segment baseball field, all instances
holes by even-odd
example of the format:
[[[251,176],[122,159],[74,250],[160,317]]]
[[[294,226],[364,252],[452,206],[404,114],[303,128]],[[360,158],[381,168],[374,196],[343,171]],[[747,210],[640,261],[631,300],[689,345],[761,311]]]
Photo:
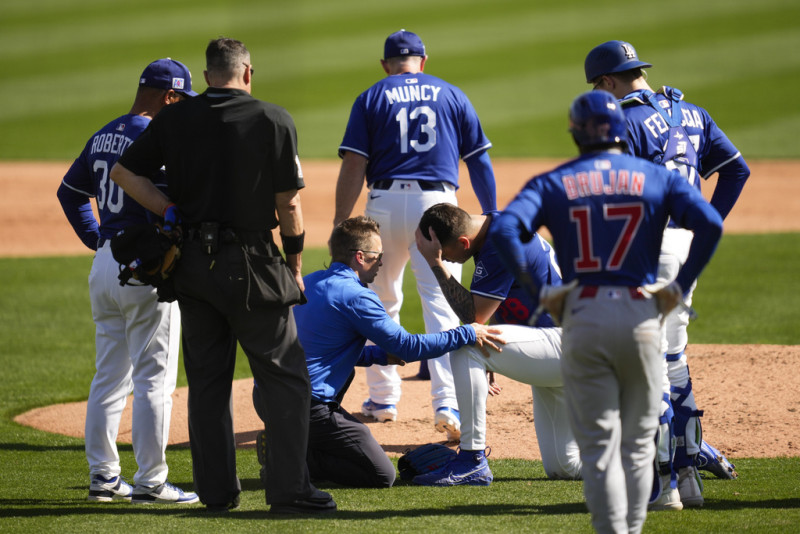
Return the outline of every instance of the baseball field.
[[[335,155],[354,97],[382,75],[378,62],[385,36],[402,27],[424,38],[430,57],[425,71],[459,85],[471,99],[492,142],[501,208],[529,176],[575,154],[566,129],[566,107],[584,89],[583,59],[590,47],[610,39],[627,39],[653,67],[649,82],[679,86],[691,101],[705,107],[745,156],[753,172],[714,259],[701,277],[694,304],[700,318],[690,327],[690,363],[708,441],[727,453],[741,475],[737,481],[706,480],[704,509],[649,514],[645,532],[795,532],[800,521],[799,401],[800,325],[800,222],[800,143],[800,105],[793,96],[800,80],[800,4],[792,0],[718,0],[626,5],[592,1],[462,0],[409,0],[402,4],[352,0],[241,1],[177,0],[173,2],[93,0],[4,0],[0,12],[0,236],[0,532],[104,532],[110,530],[143,531],[378,531],[591,532],[579,482],[547,482],[537,457],[529,389],[505,379],[503,393],[490,401],[489,441],[495,450],[489,459],[496,478],[489,488],[420,488],[401,483],[391,490],[355,490],[331,487],[341,513],[327,519],[269,520],[263,500],[252,442],[258,424],[247,401],[250,372],[243,356],[237,364],[236,417],[242,507],[227,518],[206,518],[199,507],[100,505],[86,502],[88,479],[82,439],[83,407],[93,372],[93,332],[86,281],[91,259],[65,221],[54,195],[60,179],[89,136],[102,125],[129,109],[141,68],[154,59],[169,56],[188,64],[200,91],[206,41],[222,34],[244,40],[254,57],[254,96],[286,106],[296,120],[307,185],[302,199],[311,247],[304,262],[307,271],[324,267],[337,165]],[[393,458],[407,447],[443,439],[430,425],[428,384],[413,380],[416,365],[406,367],[401,422],[370,427]],[[185,389],[178,389],[168,458],[172,483],[192,487],[191,459],[186,444]],[[402,319],[410,331],[422,331],[419,303],[408,278]],[[123,475],[133,475],[135,464],[124,421],[120,437]],[[363,381],[356,380],[345,406],[355,412],[363,397]],[[476,207],[465,176],[459,201],[469,210]]]

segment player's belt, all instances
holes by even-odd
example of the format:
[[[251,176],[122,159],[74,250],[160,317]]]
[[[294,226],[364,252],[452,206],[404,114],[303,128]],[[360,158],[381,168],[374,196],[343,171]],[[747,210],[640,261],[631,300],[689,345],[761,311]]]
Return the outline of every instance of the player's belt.
[[[435,191],[444,192],[445,188],[444,183],[439,181],[417,180],[416,181],[422,191]],[[375,181],[370,185],[373,190],[390,190],[395,180],[387,179]]]
[[[630,298],[637,300],[646,298],[639,287],[625,287],[627,288],[613,287],[607,287],[605,292],[609,297],[613,298],[614,296],[613,292],[618,291],[623,291],[627,290],[629,292]],[[578,299],[588,299],[597,297],[601,290],[601,286],[582,286]]]

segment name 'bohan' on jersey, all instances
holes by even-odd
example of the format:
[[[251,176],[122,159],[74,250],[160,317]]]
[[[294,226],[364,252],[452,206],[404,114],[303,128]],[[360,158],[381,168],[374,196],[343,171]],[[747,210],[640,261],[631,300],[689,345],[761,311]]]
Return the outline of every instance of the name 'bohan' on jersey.
[[[607,170],[596,170],[564,175],[561,178],[568,199],[573,200],[580,197],[607,195],[623,195],[642,196],[645,182],[645,174],[640,171],[632,171],[624,169],[609,169]]]
[[[441,91],[441,87],[429,85],[417,85],[409,83],[413,80],[407,80],[408,85],[384,90],[385,94],[390,104],[401,102],[432,101],[437,101],[439,92]]]
[[[92,143],[90,153],[93,154],[100,152],[118,155],[122,154],[127,147],[134,141],[125,135],[110,133],[104,133],[94,137]]]

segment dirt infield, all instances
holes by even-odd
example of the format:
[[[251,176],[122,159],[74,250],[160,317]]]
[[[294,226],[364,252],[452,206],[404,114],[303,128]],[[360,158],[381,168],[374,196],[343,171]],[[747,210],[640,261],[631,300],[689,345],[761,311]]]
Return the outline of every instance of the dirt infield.
[[[731,457],[800,456],[800,426],[795,424],[800,403],[796,392],[800,390],[800,346],[750,345],[690,345],[687,350],[692,367],[694,389],[700,407],[706,411],[703,420],[706,439]],[[75,236],[62,213],[54,194],[70,162],[38,163],[0,163],[0,256],[32,256],[90,254]],[[799,163],[786,161],[749,162],[753,173],[736,208],[726,222],[726,233],[800,232],[800,199]],[[540,459],[532,419],[530,387],[499,377],[504,392],[498,397],[489,398],[487,439],[494,458]],[[398,405],[400,420],[394,423],[370,423],[370,429],[389,454],[397,454],[410,447],[444,438],[433,430],[429,388],[429,383],[413,379],[419,365],[411,364],[400,370],[404,378],[403,397]],[[304,166],[307,188],[301,193],[309,246],[325,245],[333,217],[333,198],[338,166],[337,161],[305,161]],[[20,423],[49,431],[82,438],[86,403],[72,403],[35,409],[14,419]],[[498,206],[503,207],[530,177],[559,163],[553,160],[494,161],[498,187]],[[251,446],[260,424],[250,401],[251,380],[238,380],[234,386],[236,441],[242,446]],[[170,444],[187,444],[186,389],[178,389],[175,394]],[[343,404],[353,414],[367,395],[363,372],[359,372]],[[459,203],[470,212],[479,210],[463,168],[462,188],[459,192]],[[130,401],[121,424],[119,441],[130,443]],[[364,194],[356,207],[356,213],[363,212]],[[714,184],[706,184],[705,191],[710,194]]]

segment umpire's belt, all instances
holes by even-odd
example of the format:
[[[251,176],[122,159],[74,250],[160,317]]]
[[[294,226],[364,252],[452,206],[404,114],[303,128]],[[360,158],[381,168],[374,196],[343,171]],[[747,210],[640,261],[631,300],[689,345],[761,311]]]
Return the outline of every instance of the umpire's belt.
[[[220,243],[230,243],[239,242],[237,234],[233,229],[227,228],[220,228],[218,231],[218,238]],[[190,227],[186,232],[185,239],[191,241],[202,239],[202,233],[200,227]]]
[[[444,192],[445,188],[444,183],[440,181],[418,180],[400,180],[403,181],[416,181],[420,189],[424,191],[437,191]],[[395,180],[389,179],[374,181],[370,187],[374,190],[390,190]]]
[[[583,299],[596,298],[598,294],[607,298],[620,298],[623,292],[627,292],[631,299],[638,300],[647,298],[639,287],[626,287],[604,286],[582,286],[578,298]]]

